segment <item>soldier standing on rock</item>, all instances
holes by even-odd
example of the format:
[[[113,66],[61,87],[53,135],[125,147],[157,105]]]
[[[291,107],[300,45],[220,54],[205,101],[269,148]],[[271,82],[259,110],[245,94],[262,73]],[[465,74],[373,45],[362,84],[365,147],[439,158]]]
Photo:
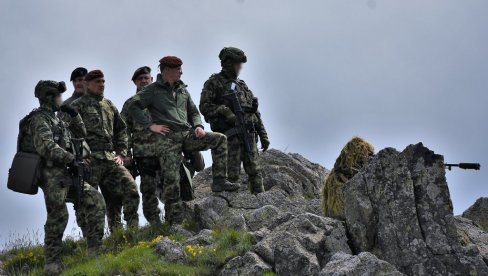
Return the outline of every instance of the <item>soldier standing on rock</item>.
[[[238,185],[232,183],[227,180],[227,148],[226,137],[221,134],[204,131],[199,112],[186,88],[187,86],[181,81],[182,69],[181,71],[182,60],[174,56],[166,56],[160,60],[160,71],[155,82],[143,88],[143,90],[135,95],[129,105],[129,113],[134,121],[157,134],[156,151],[162,171],[163,183],[163,195],[165,203],[165,210],[166,220],[171,224],[182,223],[182,202],[180,194],[180,176],[181,154],[184,150],[191,152],[211,149],[213,162],[212,170],[213,176],[212,190],[216,192],[227,190],[231,191],[239,189]],[[144,112],[145,108],[149,110],[152,120],[145,116]]]
[[[87,134],[85,138],[92,152],[90,162],[90,166],[93,170],[93,174],[91,178],[91,184],[95,187],[99,186],[104,197],[107,207],[107,215],[109,226],[112,232],[117,227],[121,227],[120,208],[120,204],[123,204],[124,217],[128,227],[138,227],[138,214],[139,196],[136,184],[130,173],[123,165],[123,161],[127,154],[128,147],[126,126],[117,109],[112,102],[104,97],[105,80],[103,72],[99,70],[89,71],[85,78],[87,93],[73,102],[73,106],[78,110],[86,126]]]
[[[72,151],[70,130],[79,133],[86,134],[86,130],[81,117],[76,110],[69,106],[62,106],[61,108],[71,119],[68,130],[67,124],[55,116],[55,112],[60,110],[61,103],[61,95],[66,89],[64,82],[46,81],[39,81],[35,88],[35,96],[39,99],[40,107],[29,114],[21,121],[19,138],[18,150],[22,152],[36,153],[41,156],[42,163],[41,170],[40,186],[43,191],[47,212],[47,220],[44,226],[45,234],[44,242],[45,254],[45,275],[58,275],[62,270],[61,254],[62,250],[62,237],[68,222],[68,211],[66,205],[67,196],[72,182],[68,167],[73,166],[75,161]],[[86,236],[89,253],[97,253],[101,246],[101,241],[104,233],[105,213],[105,205],[103,196],[95,189],[85,182],[84,188],[84,199],[82,204],[76,208],[77,221],[85,221],[80,226]]]
[[[270,143],[258,107],[258,101],[244,81],[238,78],[243,63],[247,62],[247,58],[242,50],[232,47],[226,47],[221,50],[219,57],[221,61],[222,70],[219,74],[214,74],[205,82],[201,96],[200,106],[200,110],[207,122],[209,122],[213,131],[226,134],[228,142],[228,172],[229,180],[234,182],[238,180],[242,161],[245,171],[248,176],[248,180],[251,193],[256,194],[264,191],[261,169],[258,163],[258,154],[256,144],[259,136],[263,152],[267,150]],[[245,122],[247,130],[252,138],[251,144],[252,152],[246,152],[242,139],[235,131],[231,131],[236,127],[236,117],[234,108],[230,102],[222,96],[230,91],[232,83],[233,83],[235,83],[239,99],[240,104],[244,113]]]
[[[129,98],[124,104],[121,115],[127,125],[127,132],[129,139],[129,148],[130,166],[138,171],[141,177],[140,182],[140,191],[142,195],[142,202],[143,212],[146,219],[151,225],[157,225],[161,224],[159,204],[156,191],[158,181],[156,178],[156,172],[160,170],[159,165],[159,160],[155,153],[156,150],[154,144],[156,140],[156,134],[145,127],[136,123],[129,114],[129,105],[132,98]],[[153,82],[153,78],[151,75],[151,70],[149,66],[144,66],[137,69],[133,75],[132,80],[136,86],[136,95],[145,87]],[[148,110],[144,109],[144,114],[148,120],[151,120],[150,114]]]

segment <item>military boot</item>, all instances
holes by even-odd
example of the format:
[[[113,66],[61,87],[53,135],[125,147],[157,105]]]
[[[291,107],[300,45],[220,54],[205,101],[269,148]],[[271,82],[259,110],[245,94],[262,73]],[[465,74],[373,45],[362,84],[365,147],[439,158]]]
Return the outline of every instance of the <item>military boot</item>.
[[[235,191],[239,189],[239,184],[235,183],[233,183],[224,178],[214,178],[212,184],[211,183],[211,188],[213,192],[231,191]]]
[[[54,276],[59,275],[61,274],[63,270],[63,266],[60,260],[55,260],[57,261],[47,262],[45,263],[44,270],[44,275],[47,276]]]
[[[255,195],[261,193],[265,191],[262,177],[258,175],[254,176],[249,176],[249,188],[251,193]]]

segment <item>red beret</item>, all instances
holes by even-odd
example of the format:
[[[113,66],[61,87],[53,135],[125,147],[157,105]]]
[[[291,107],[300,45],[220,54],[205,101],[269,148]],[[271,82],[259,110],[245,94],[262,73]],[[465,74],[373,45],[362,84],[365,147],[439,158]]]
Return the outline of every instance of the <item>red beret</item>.
[[[89,81],[100,78],[103,78],[104,76],[103,72],[100,70],[92,70],[85,75],[84,79],[85,81]]]
[[[159,60],[160,64],[160,66],[173,68],[180,67],[183,63],[181,59],[175,56],[166,56]]]

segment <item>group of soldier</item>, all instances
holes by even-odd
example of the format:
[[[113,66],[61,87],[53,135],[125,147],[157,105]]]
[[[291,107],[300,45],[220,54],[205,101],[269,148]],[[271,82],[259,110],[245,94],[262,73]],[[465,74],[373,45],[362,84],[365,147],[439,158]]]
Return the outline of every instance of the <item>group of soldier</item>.
[[[154,83],[150,68],[146,66],[137,69],[131,78],[137,88],[135,94],[126,101],[120,114],[112,102],[104,96],[105,80],[103,72],[79,67],[72,72],[70,80],[74,88],[73,95],[63,103],[60,95],[67,90],[64,82],[48,81],[39,81],[35,88],[35,96],[39,99],[40,107],[29,114],[21,122],[18,151],[35,153],[41,156],[42,166],[39,186],[43,189],[48,218],[45,224],[45,274],[54,276],[63,270],[60,259],[62,239],[68,220],[67,203],[73,196],[71,168],[76,165],[71,138],[85,138],[86,148],[84,161],[91,170],[91,176],[83,186],[84,196],[83,203],[76,207],[76,220],[87,242],[89,254],[99,254],[103,249],[102,243],[106,215],[110,231],[122,226],[121,212],[128,227],[139,227],[138,208],[140,200],[134,176],[128,168],[135,168],[142,179],[140,185],[144,216],[151,225],[158,225],[162,223],[158,204],[157,183],[161,183],[162,195],[165,211],[165,221],[169,224],[179,224],[183,221],[180,179],[181,164],[187,159],[198,158],[200,151],[211,149],[213,182],[211,188],[213,192],[234,191],[239,189],[238,181],[242,162],[247,176],[250,193],[256,194],[264,191],[262,175],[259,167],[257,143],[259,139],[263,152],[269,148],[269,140],[258,109],[258,101],[244,81],[238,78],[242,65],[247,59],[243,51],[233,47],[225,47],[219,54],[222,70],[208,79],[204,84],[198,110],[182,80],[182,60],[174,56],[166,56],[159,60],[159,72]],[[243,126],[238,118],[245,118],[245,129],[251,138],[251,150],[245,147],[242,136],[236,129],[236,125]],[[238,111],[224,96],[233,90],[236,94],[241,107]],[[205,132],[200,113],[210,125],[213,132]]]

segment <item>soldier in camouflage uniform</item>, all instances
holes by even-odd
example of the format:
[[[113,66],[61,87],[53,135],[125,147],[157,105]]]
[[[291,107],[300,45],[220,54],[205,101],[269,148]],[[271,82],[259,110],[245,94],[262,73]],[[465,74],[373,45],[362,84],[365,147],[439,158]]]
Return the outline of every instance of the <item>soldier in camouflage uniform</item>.
[[[78,67],[73,70],[70,77],[70,80],[72,83],[74,90],[71,96],[63,102],[63,105],[71,105],[72,102],[80,97],[84,95],[85,91],[84,82],[84,76],[88,73],[87,69],[82,67]],[[66,122],[69,122],[70,118],[70,116],[64,112],[61,111],[57,113],[57,114],[59,118]]]
[[[79,111],[87,130],[87,134],[85,138],[92,152],[90,162],[90,166],[93,170],[93,175],[90,182],[95,188],[100,187],[107,206],[107,216],[110,230],[121,226],[120,209],[120,205],[123,205],[124,218],[128,227],[138,227],[138,214],[139,196],[136,184],[130,173],[123,165],[123,161],[127,154],[127,138],[126,126],[117,109],[110,100],[104,98],[104,94],[105,82],[103,72],[99,70],[92,70],[85,77],[87,93],[73,102],[73,106]]]
[[[39,81],[35,88],[35,96],[39,99],[40,108],[32,112],[21,121],[19,139],[19,151],[39,154],[42,158],[40,187],[43,191],[47,212],[47,220],[44,227],[45,231],[44,245],[45,249],[45,275],[58,275],[62,270],[60,256],[62,248],[62,239],[68,220],[68,213],[66,205],[67,196],[70,191],[70,187],[72,183],[71,176],[67,168],[75,162],[72,152],[71,135],[68,125],[55,116],[55,112],[60,109],[61,95],[66,89],[64,82],[46,81]],[[104,232],[105,214],[105,205],[103,197],[96,189],[85,183],[84,190],[84,200],[82,205],[76,208],[77,220],[88,222],[80,226],[86,236],[89,252],[98,253]],[[61,109],[70,115],[72,119],[69,128],[78,133],[87,133],[82,120],[75,109],[64,105]]]
[[[127,131],[129,139],[129,146],[130,168],[136,163],[138,173],[140,174],[140,191],[142,195],[142,202],[143,212],[146,219],[151,225],[159,225],[161,222],[160,216],[159,201],[156,194],[158,180],[155,172],[160,170],[159,165],[159,161],[155,154],[154,144],[156,141],[156,134],[152,132],[143,126],[136,123],[129,114],[129,108],[130,98],[124,104],[121,113],[121,115],[127,125]],[[136,86],[136,93],[140,92],[142,88],[153,82],[150,68],[146,66],[137,69],[133,75],[132,80]],[[149,112],[146,108],[143,112],[146,117],[151,120]]]
[[[201,96],[200,103],[200,111],[204,116],[206,121],[210,123],[212,130],[218,132],[226,134],[228,142],[228,172],[229,180],[234,182],[238,180],[242,161],[245,171],[248,176],[248,180],[251,193],[256,194],[264,191],[262,175],[258,160],[258,153],[256,144],[259,137],[263,151],[267,150],[270,143],[258,107],[258,101],[244,81],[238,78],[243,63],[247,62],[247,58],[242,50],[232,47],[227,47],[222,49],[219,55],[221,62],[222,70],[220,73],[214,74],[205,82]],[[236,118],[232,104],[222,96],[229,92],[232,83],[235,83],[241,106],[245,114],[246,126],[251,136],[255,138],[252,142],[253,153],[247,153],[239,135],[233,130],[236,124]]]
[[[162,169],[165,210],[166,219],[170,224],[181,223],[182,217],[182,205],[179,182],[180,178],[181,152],[186,151],[190,152],[211,149],[213,161],[212,171],[214,179],[211,189],[217,192],[225,190],[237,190],[239,186],[228,181],[226,165],[227,153],[226,137],[220,133],[204,132],[198,109],[193,102],[185,84],[180,80],[182,73],[181,68],[182,60],[171,55],[160,60],[160,73],[157,77],[157,81],[147,86],[133,97],[129,105],[129,113],[135,122],[156,133],[157,140],[155,149]],[[149,110],[152,120],[146,117],[144,113],[145,108]]]

